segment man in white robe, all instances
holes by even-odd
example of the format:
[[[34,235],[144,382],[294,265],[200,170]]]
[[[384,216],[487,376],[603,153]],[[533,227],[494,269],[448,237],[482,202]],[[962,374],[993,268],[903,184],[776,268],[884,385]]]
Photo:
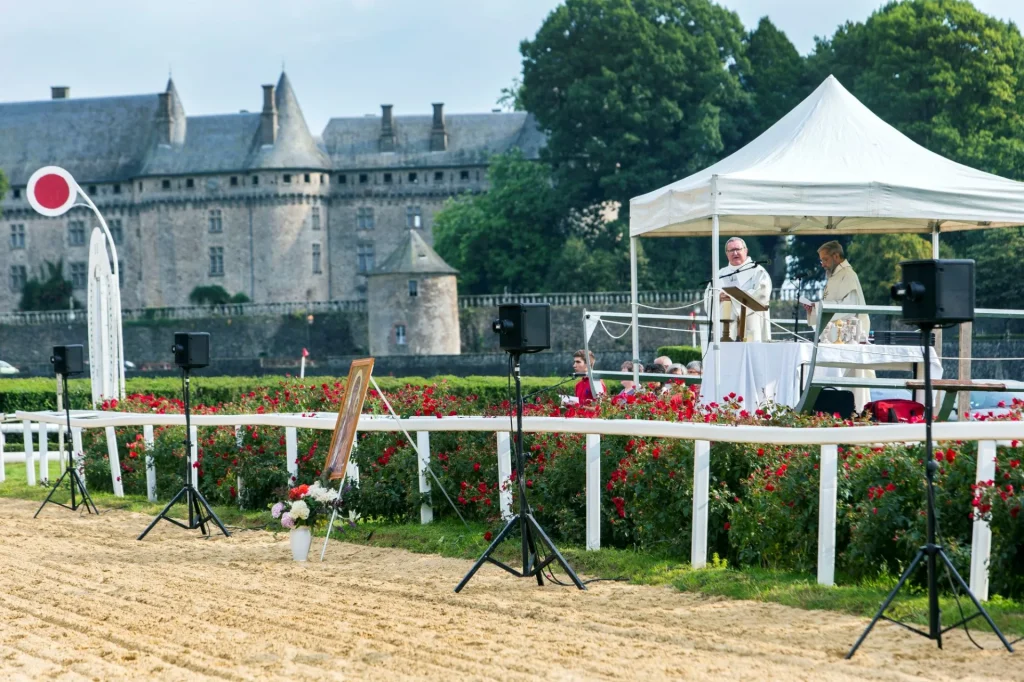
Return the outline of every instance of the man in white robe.
[[[719,269],[718,276],[719,288],[737,287],[765,306],[769,306],[772,290],[771,277],[763,267],[754,263],[748,256],[748,250],[744,240],[735,237],[728,240],[726,244],[726,254],[730,265]],[[771,340],[770,311],[758,312],[747,310],[744,339],[738,339],[740,304],[732,299],[723,291],[720,296],[721,301],[732,301],[730,316],[723,316],[723,320],[731,320],[730,335],[735,341],[766,342]],[[705,294],[705,311],[711,312],[711,287],[709,286]]]
[[[838,241],[829,241],[818,249],[819,261],[826,274],[826,284],[822,296],[822,301],[855,305],[865,305],[865,299],[858,276],[845,258],[843,247]],[[856,317],[859,321],[859,333],[867,337],[870,331],[870,320],[868,315],[841,314],[833,316],[832,320],[850,320]],[[866,403],[870,402],[870,389],[864,388],[853,389],[856,410],[862,411]],[[811,305],[803,305],[807,312],[808,322],[812,327],[816,326],[821,310],[821,301]],[[875,370],[862,370],[846,369],[843,376],[866,378],[875,378]]]

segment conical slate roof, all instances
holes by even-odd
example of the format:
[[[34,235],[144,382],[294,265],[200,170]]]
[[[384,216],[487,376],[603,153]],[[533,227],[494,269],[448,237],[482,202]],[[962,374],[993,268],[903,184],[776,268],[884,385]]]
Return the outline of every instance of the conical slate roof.
[[[330,162],[309,131],[297,99],[287,75],[283,71],[274,92],[278,123],[275,143],[270,146],[260,146],[257,139],[256,146],[247,166],[251,168],[330,168]]]
[[[426,242],[416,230],[409,230],[406,237],[389,257],[369,274],[373,275],[394,274],[422,274],[455,275],[459,272],[446,263]]]

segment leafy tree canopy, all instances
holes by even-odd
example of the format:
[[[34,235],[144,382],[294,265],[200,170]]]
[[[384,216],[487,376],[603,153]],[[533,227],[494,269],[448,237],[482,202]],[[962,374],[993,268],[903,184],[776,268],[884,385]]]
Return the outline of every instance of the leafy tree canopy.
[[[76,308],[82,308],[81,304],[76,301],[72,302],[73,285],[71,281],[64,278],[63,269],[63,260],[58,260],[57,264],[46,260],[38,276],[30,279],[24,284],[18,310],[28,311],[65,310],[72,306]]]

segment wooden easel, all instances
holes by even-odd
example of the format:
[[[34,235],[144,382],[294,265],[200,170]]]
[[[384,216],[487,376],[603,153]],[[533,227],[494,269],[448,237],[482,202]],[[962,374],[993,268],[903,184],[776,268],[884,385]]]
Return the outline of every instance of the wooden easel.
[[[737,287],[727,287],[722,290],[729,295],[741,306],[738,321],[738,332],[736,341],[742,342],[745,336],[747,308],[755,312],[762,312],[767,311],[768,307],[760,303],[745,292]]]

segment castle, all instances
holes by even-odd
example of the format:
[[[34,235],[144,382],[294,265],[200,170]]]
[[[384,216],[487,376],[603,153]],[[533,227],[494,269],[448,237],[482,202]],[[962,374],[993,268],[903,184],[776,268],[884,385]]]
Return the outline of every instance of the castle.
[[[12,186],[3,198],[0,225],[8,237],[8,248],[0,251],[0,270],[8,275],[8,286],[0,286],[0,311],[16,311],[24,281],[40,272],[45,261],[62,261],[78,297],[84,298],[87,277],[88,237],[93,227],[90,213],[76,209],[56,219],[37,216],[25,199],[25,187],[32,172],[45,165],[59,165],[69,170],[105,216],[117,246],[120,264],[122,305],[127,308],[183,306],[195,286],[221,285],[231,294],[242,293],[255,302],[316,301],[368,298],[368,275],[398,250],[391,274],[410,249],[430,252],[431,276],[440,274],[431,247],[434,216],[449,196],[486,191],[488,157],[518,147],[527,158],[536,158],[545,141],[532,116],[521,111],[446,115],[443,104],[434,103],[432,115],[395,116],[390,105],[382,105],[381,116],[332,118],[318,138],[310,133],[287,75],[283,73],[276,85],[263,85],[261,112],[188,117],[172,80],[157,94],[73,99],[67,87],[53,87],[51,100],[0,104],[0,166]]]

